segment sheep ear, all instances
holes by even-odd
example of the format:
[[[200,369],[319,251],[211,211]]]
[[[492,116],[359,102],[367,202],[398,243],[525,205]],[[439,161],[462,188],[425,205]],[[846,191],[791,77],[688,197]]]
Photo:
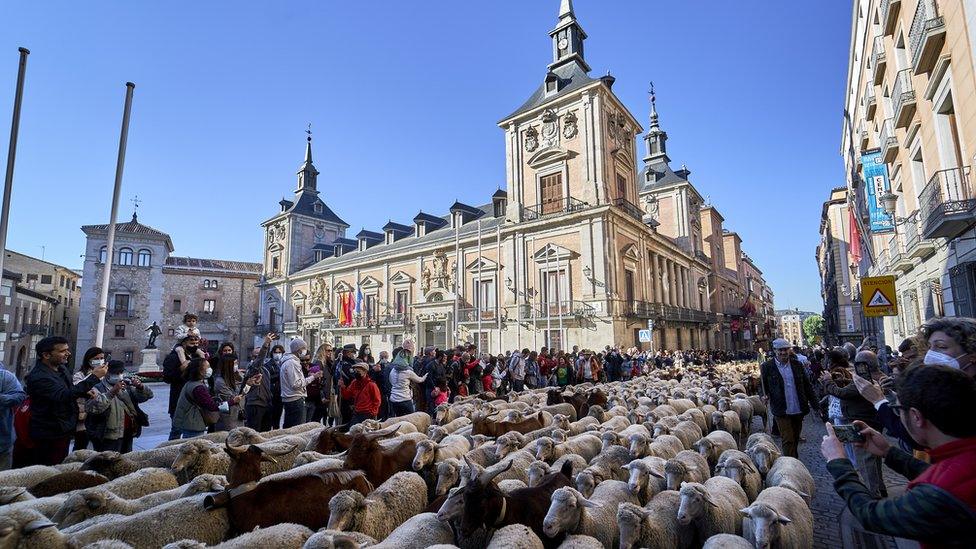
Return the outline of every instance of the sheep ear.
[[[648,471],[650,475],[656,478],[663,479],[665,478],[665,475],[661,474],[657,472],[652,469],[649,469]]]
[[[781,514],[780,513],[777,517],[777,521],[781,524],[788,524],[792,522],[793,521],[789,518]]]
[[[599,508],[603,507],[603,504],[595,502],[583,497],[580,497],[580,502],[584,507],[593,508]]]
[[[738,511],[744,516],[742,517],[751,517],[751,506],[749,507],[743,508]]]
[[[718,505],[713,501],[711,497],[707,492],[703,492],[703,499],[710,505],[714,507],[718,507]]]
[[[56,524],[52,522],[46,518],[41,519],[33,520],[24,525],[21,530],[23,534],[30,534],[38,530],[50,527],[56,527]]]
[[[797,493],[801,496],[801,498],[808,500],[812,497],[808,494],[807,493],[798,491]]]

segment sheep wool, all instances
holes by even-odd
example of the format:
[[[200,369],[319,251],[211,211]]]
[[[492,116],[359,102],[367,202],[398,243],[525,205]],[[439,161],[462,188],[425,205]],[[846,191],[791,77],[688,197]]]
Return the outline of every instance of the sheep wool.
[[[333,530],[322,529],[310,536],[301,549],[358,549],[361,547],[373,546],[377,543],[375,539],[357,532],[341,532]]]
[[[513,524],[497,530],[487,546],[488,549],[543,549],[543,543],[535,533],[527,526],[520,524]]]
[[[797,493],[809,504],[815,494],[816,486],[815,482],[806,466],[800,460],[787,456],[781,456],[771,466],[766,478],[766,487],[777,486],[790,489]]]
[[[160,548],[168,543],[187,538],[194,539],[211,545],[219,543],[226,537],[230,527],[226,508],[207,510],[203,507],[204,494],[168,502],[127,517],[99,523],[72,534],[71,539],[78,543],[87,543],[103,539],[124,539],[140,549]]]
[[[329,529],[345,531],[349,530],[361,532],[376,539],[384,539],[397,527],[413,516],[422,512],[427,504],[427,493],[426,484],[420,476],[412,472],[400,472],[395,474],[365,497],[357,491],[344,490],[336,494],[329,503],[330,516],[328,525]]]
[[[743,533],[746,539],[756,546],[769,547],[770,549],[809,548],[813,547],[813,516],[806,502],[792,490],[778,487],[772,487],[764,489],[752,504],[740,511],[744,517],[743,524]]]
[[[633,504],[623,503],[618,506],[617,517],[620,530],[620,547],[639,547],[653,549],[663,549],[686,548],[690,545],[692,535],[690,529],[678,523],[676,513],[681,498],[678,491],[665,491],[658,494],[643,507]]]
[[[753,545],[746,539],[740,536],[731,534],[717,534],[708,538],[701,549],[753,549]]]
[[[381,542],[370,547],[373,549],[424,549],[432,545],[443,544],[451,544],[455,541],[453,531],[449,525],[437,520],[435,513],[422,513],[412,517],[392,531],[389,536]]]

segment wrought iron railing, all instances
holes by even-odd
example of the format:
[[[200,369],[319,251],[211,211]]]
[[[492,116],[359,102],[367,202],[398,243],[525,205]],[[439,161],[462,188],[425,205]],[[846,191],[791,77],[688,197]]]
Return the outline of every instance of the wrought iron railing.
[[[198,313],[198,317],[200,321],[217,321],[219,318],[219,311],[208,311],[206,312],[202,312]]]
[[[934,0],[919,0],[911,25],[909,33],[909,47],[912,55],[913,67],[918,64],[922,51],[922,39],[929,30],[941,26],[945,25],[944,18],[938,15]]]
[[[891,264],[893,265],[898,262],[905,251],[905,248],[900,235],[893,233],[888,243],[888,254]]]
[[[883,152],[890,147],[897,147],[897,139],[894,133],[894,126],[890,118],[883,121],[879,133],[879,146]]]
[[[892,92],[893,110],[897,119],[903,107],[908,103],[915,101],[915,93],[912,81],[913,70],[909,68],[900,71],[896,74]]]
[[[588,203],[572,197],[559,198],[561,199],[545,201],[532,206],[523,206],[521,209],[522,219],[525,221],[533,221],[545,217],[559,215],[563,215],[580,211],[588,207]]]
[[[621,209],[629,215],[639,221],[643,218],[644,212],[641,208],[630,202],[625,198],[621,197],[613,200],[613,205]]]
[[[704,311],[670,305],[658,302],[636,301],[622,301],[623,316],[670,321],[707,323],[706,322],[716,322],[717,316],[709,311]]]
[[[497,317],[497,310],[493,307],[489,307],[485,308],[462,308],[458,310],[458,321],[462,323],[475,323],[479,321],[489,321],[494,322]]]
[[[50,326],[38,324],[24,324],[20,330],[22,334],[37,335],[46,336],[50,335],[51,330]]]
[[[596,312],[595,308],[591,305],[582,301],[570,300],[558,301],[523,305],[521,309],[522,318],[526,320],[537,320],[554,319],[572,317],[588,317],[593,316]]]
[[[972,192],[970,180],[970,170],[967,166],[938,171],[934,174],[920,195],[920,209],[925,228],[934,224],[944,216],[971,211],[976,203]]]
[[[921,239],[921,233],[919,223],[919,211],[917,210],[903,221],[903,233],[905,236],[905,251],[910,252],[917,246]]]
[[[865,87],[864,93],[862,97],[862,108],[864,109],[866,118],[870,119],[867,114],[871,107],[876,104],[876,99],[874,91],[874,87],[871,82],[868,82]]]
[[[883,41],[883,36],[878,35],[874,39],[871,56],[871,64],[874,71],[879,71],[879,64],[885,64],[886,59]]]

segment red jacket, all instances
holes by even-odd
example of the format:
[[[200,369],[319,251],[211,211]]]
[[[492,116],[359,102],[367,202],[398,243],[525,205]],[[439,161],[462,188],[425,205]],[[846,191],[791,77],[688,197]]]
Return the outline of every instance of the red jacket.
[[[976,469],[976,437],[970,437],[945,444],[929,451],[932,465],[908,484],[909,490],[917,484],[924,483],[936,486],[948,492],[976,512],[976,477],[973,473]]]
[[[341,390],[342,398],[348,400],[353,400],[353,412],[369,414],[373,416],[377,416],[381,403],[381,396],[380,391],[377,385],[368,375],[364,377],[356,379],[352,383]]]

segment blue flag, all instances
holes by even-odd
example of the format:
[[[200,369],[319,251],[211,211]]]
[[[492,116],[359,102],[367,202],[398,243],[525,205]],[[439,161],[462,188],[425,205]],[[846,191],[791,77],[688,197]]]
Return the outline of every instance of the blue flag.
[[[361,287],[357,286],[356,303],[356,315],[361,314],[363,295],[361,291]]]

